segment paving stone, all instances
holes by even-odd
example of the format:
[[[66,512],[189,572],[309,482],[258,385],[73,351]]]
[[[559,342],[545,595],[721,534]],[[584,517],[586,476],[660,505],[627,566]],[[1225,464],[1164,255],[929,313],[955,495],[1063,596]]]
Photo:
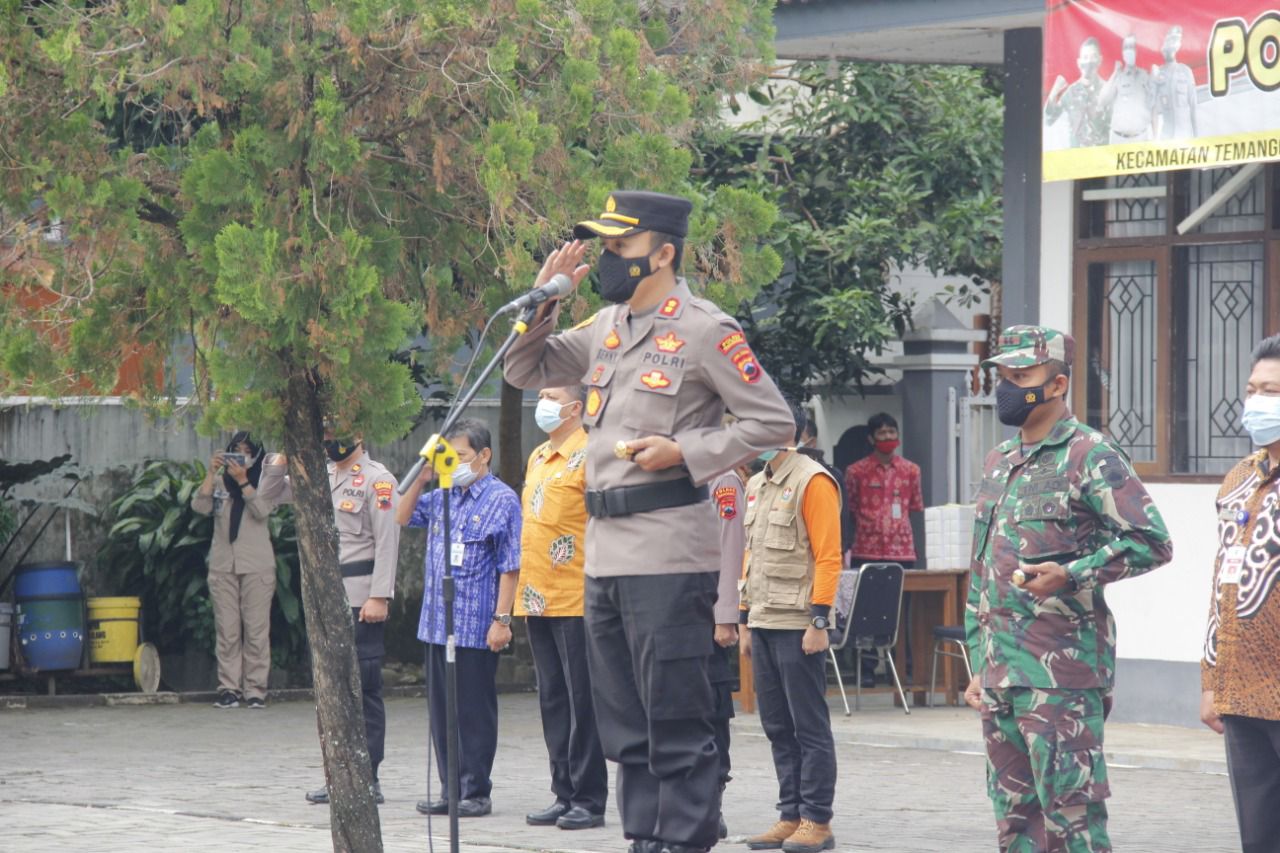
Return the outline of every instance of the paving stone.
[[[202,704],[45,708],[0,711],[0,850],[48,853],[120,853],[145,849],[222,853],[228,850],[330,851],[328,807],[307,805],[302,794],[323,782],[312,704],[274,701],[266,711],[217,710]],[[914,853],[988,851],[996,848],[975,716],[962,709],[915,709],[910,717],[883,706],[844,717],[837,698],[832,706],[839,765],[834,824],[838,851]],[[1222,742],[1209,732],[1112,725],[1107,736],[1135,767],[1112,768],[1111,830],[1116,850],[1206,853],[1239,849],[1229,785],[1219,766]],[[461,822],[460,843],[466,853],[541,851],[620,853],[626,849],[612,800],[604,828],[571,832],[525,825],[523,815],[552,801],[535,696],[507,694],[500,699],[500,741],[495,769],[494,815]],[[380,773],[387,803],[379,810],[386,851],[426,851],[427,823],[413,808],[427,794],[425,701],[419,698],[389,699],[387,758]],[[773,822],[776,789],[769,749],[755,716],[742,714],[734,722],[733,775],[724,809],[732,837],[718,849],[745,851],[740,840]],[[447,851],[447,819],[433,819],[434,848]]]

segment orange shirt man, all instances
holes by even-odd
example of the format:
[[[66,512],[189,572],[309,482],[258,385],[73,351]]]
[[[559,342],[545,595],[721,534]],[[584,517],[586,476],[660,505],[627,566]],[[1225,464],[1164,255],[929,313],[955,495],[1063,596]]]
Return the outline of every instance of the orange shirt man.
[[[543,730],[550,760],[551,788],[556,799],[549,807],[526,816],[529,825],[552,825],[568,830],[602,826],[608,791],[607,769],[595,722],[587,664],[584,619],[584,545],[587,517],[585,500],[587,436],[581,424],[584,388],[545,388],[540,391],[536,422],[550,439],[533,451],[528,463],[524,488],[520,571],[514,614],[525,617],[537,676]]]

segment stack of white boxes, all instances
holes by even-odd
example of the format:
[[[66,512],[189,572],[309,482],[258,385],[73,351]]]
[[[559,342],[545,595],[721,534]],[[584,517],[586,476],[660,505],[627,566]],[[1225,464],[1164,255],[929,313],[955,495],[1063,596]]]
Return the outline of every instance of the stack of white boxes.
[[[967,569],[970,565],[974,511],[974,505],[949,504],[942,506],[925,508],[926,568],[931,570],[946,569]]]

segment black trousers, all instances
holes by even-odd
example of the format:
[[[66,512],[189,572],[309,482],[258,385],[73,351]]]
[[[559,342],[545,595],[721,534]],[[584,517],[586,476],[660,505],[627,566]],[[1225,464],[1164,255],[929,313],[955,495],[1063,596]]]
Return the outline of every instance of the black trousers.
[[[1280,735],[1280,722],[1240,716],[1230,715],[1222,717],[1224,723],[1228,768],[1241,838],[1242,853],[1274,853],[1280,843]]]
[[[730,736],[730,720],[736,715],[731,694],[739,685],[738,679],[732,669],[730,661],[733,650],[714,646],[709,663],[709,679],[715,694],[715,708],[713,714],[713,721],[717,751],[720,758],[720,783],[722,790],[731,779]]]
[[[586,578],[585,619],[593,697],[599,732],[606,757],[618,763],[617,798],[626,838],[659,840],[671,844],[707,848],[716,844],[720,801],[720,764],[712,721],[716,700],[707,674],[713,643],[713,606],[716,596],[717,574],[710,572],[668,575]]]
[[[496,752],[498,716],[496,678],[499,655],[486,649],[460,648],[456,648],[456,669],[458,718],[460,799],[489,798],[492,790],[491,774]],[[425,668],[429,686],[428,705],[430,728],[442,794],[446,798],[447,761],[448,751],[446,699],[445,645],[425,644]]]
[[[553,794],[557,799],[596,814],[604,813],[608,795],[607,768],[596,725],[588,665],[584,619],[580,617],[547,617],[529,616],[527,620],[527,631],[536,671],[543,733],[549,755]]]
[[[362,705],[365,722],[366,736],[374,782],[378,781],[378,769],[384,758],[385,746],[386,716],[383,695],[382,665],[385,652],[384,647],[385,623],[367,623],[359,621],[359,608],[353,608],[354,635],[362,690]]]
[[[831,818],[837,768],[834,743],[826,697],[825,654],[805,655],[801,645],[804,630],[751,629],[751,652],[760,721],[770,742],[779,786],[778,810],[782,819],[806,818],[817,823],[828,823]]]

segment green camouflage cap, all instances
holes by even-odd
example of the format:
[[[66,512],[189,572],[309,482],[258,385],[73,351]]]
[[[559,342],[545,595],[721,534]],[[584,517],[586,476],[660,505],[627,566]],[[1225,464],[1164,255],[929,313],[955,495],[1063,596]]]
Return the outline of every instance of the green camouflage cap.
[[[1032,367],[1055,359],[1071,365],[1074,357],[1075,343],[1071,336],[1057,330],[1042,326],[1016,325],[1004,329],[998,339],[996,354],[982,362],[982,367],[997,366],[1016,368]]]

